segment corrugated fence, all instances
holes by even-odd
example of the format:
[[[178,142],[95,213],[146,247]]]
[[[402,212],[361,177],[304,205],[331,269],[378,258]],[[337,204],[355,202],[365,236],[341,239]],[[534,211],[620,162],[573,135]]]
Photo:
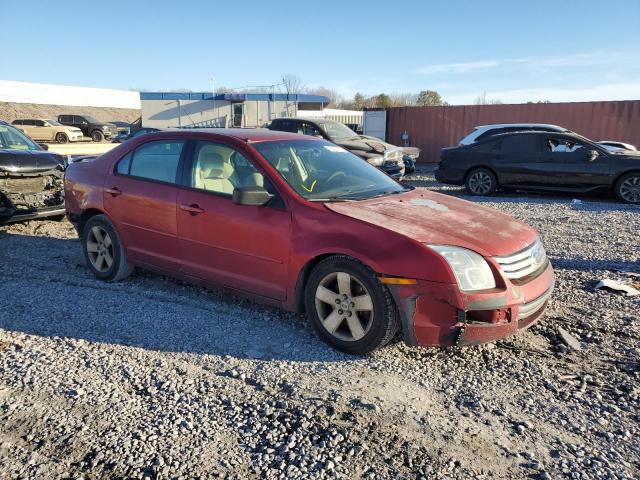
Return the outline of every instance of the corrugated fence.
[[[399,107],[387,109],[387,140],[394,145],[403,145],[402,135],[405,130],[409,133],[409,144],[422,149],[419,162],[438,162],[441,148],[455,145],[476,126],[500,123],[544,123],[562,126],[593,140],[616,140],[640,146],[640,100],[624,101],[492,105],[451,106],[441,107]]]

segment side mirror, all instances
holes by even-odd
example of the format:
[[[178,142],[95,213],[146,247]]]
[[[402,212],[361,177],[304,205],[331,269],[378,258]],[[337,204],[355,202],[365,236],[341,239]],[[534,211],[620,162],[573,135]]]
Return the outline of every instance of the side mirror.
[[[38,143],[38,144],[42,150],[48,151],[49,150],[49,146],[46,144],[42,143]]]
[[[262,206],[269,202],[274,196],[262,187],[254,186],[249,186],[245,187],[238,187],[234,188],[232,195],[233,202],[240,205],[257,206]]]
[[[599,155],[598,151],[592,149],[588,151],[588,160],[591,162],[595,161],[598,157]]]

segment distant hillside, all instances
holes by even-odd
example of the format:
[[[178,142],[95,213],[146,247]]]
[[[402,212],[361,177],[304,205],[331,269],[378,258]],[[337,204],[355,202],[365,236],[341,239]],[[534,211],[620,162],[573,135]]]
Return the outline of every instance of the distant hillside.
[[[120,121],[129,123],[135,120],[141,116],[141,110],[137,109],[131,109],[106,107],[71,106],[42,104],[22,103],[14,103],[0,102],[0,119],[9,122],[18,118],[45,118],[56,119],[59,114],[67,113],[74,114],[85,114],[90,115],[101,121],[111,122],[116,121]]]

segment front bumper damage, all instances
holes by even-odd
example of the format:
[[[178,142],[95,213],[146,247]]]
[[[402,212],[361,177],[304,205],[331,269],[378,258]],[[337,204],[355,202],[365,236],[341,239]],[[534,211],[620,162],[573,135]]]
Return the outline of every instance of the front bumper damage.
[[[461,292],[456,284],[445,284],[420,280],[414,285],[389,285],[397,305],[402,323],[404,340],[408,344],[414,346],[440,346],[473,345],[494,341],[514,334],[532,325],[543,313],[554,288],[555,279],[552,267],[549,263],[545,270],[534,279],[525,284],[518,286],[510,284],[483,293]]]
[[[64,215],[64,188],[63,184],[64,172],[57,169],[47,171],[30,173],[15,173],[0,171],[0,223],[20,221],[50,216]]]

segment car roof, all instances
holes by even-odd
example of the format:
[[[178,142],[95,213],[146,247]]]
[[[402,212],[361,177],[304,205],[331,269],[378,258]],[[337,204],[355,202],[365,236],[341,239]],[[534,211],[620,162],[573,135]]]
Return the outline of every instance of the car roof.
[[[551,124],[531,123],[506,123],[504,124],[493,124],[483,125],[475,127],[477,129],[503,128],[508,127],[533,127],[550,129],[554,129],[560,132],[569,131],[566,128]]]
[[[285,121],[296,120],[306,121],[319,124],[324,123],[340,123],[333,120],[320,117],[288,117],[286,118],[280,118],[272,120],[272,122],[281,121]]]
[[[260,142],[267,141],[290,140],[313,139],[315,137],[306,137],[296,133],[285,132],[259,128],[185,128],[183,129],[171,129],[161,131],[164,133],[177,133],[187,135],[191,132],[205,133],[230,137],[248,142]]]

